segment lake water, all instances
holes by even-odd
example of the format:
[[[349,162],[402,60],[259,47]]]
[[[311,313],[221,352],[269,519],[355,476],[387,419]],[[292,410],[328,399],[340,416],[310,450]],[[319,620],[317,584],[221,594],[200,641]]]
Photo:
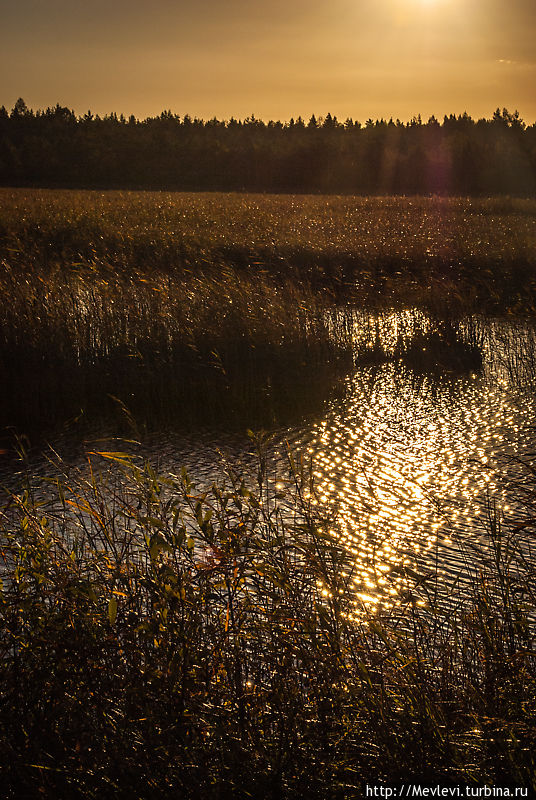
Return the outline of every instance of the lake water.
[[[518,322],[488,321],[477,324],[484,364],[481,370],[416,369],[397,361],[357,367],[345,379],[343,390],[326,403],[323,413],[291,427],[274,429],[270,447],[270,473],[274,483],[284,485],[288,477],[287,447],[308,457],[313,465],[318,505],[333,518],[333,531],[349,552],[357,603],[372,607],[389,606],[404,599],[411,584],[414,602],[425,603],[432,590],[446,597],[458,591],[487,550],[494,505],[507,520],[519,513],[512,481],[523,481],[526,474],[517,462],[518,457],[532,457],[536,444],[533,374],[535,339],[532,329]],[[245,434],[220,430],[189,433],[164,432],[147,438],[139,452],[165,470],[176,472],[184,465],[199,484],[209,484],[222,476],[224,462],[240,465],[253,474],[251,442]],[[401,329],[416,324],[417,316],[407,313],[387,315],[374,321],[377,338],[388,351]],[[362,316],[355,316],[356,348],[364,325]]]
[[[529,477],[517,460],[535,453],[536,438],[533,375],[534,333],[526,325],[505,320],[479,322],[479,338],[484,356],[482,369],[475,371],[418,371],[396,362],[357,367],[345,380],[344,391],[327,403],[323,415],[288,428],[274,430],[270,448],[272,481],[284,486],[288,475],[287,448],[307,456],[313,465],[318,505],[334,518],[333,530],[347,548],[353,567],[356,598],[367,606],[388,606],[406,595],[408,585],[421,584],[413,600],[424,603],[432,590],[444,596],[458,593],[488,550],[490,539],[490,516],[497,510],[501,523],[520,514],[519,493],[511,488]],[[245,435],[206,431],[203,435],[162,434],[147,441],[147,452],[166,470],[176,471],[183,464],[201,485],[220,478],[224,463],[241,464],[245,471],[255,472],[250,442]],[[415,323],[418,318],[404,313],[383,316],[378,334],[384,346],[394,343],[398,329]],[[355,327],[362,331],[363,319],[356,318]]]

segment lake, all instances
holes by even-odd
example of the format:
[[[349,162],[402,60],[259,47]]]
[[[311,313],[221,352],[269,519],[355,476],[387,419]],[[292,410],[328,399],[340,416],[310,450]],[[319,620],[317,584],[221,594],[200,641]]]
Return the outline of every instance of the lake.
[[[534,331],[527,323],[505,319],[476,319],[459,323],[458,333],[478,340],[483,362],[481,369],[456,368],[442,356],[443,363],[392,358],[401,337],[411,341],[431,323],[420,312],[413,310],[372,315],[347,310],[348,324],[353,327],[357,363],[320,410],[288,425],[272,427],[269,448],[270,480],[276,489],[284,491],[289,478],[287,448],[311,461],[317,491],[312,501],[333,520],[333,532],[343,543],[349,554],[356,595],[356,607],[388,607],[407,597],[408,585],[413,586],[413,600],[424,605],[433,596],[463,595],[465,582],[487,551],[490,538],[490,515],[513,519],[519,509],[519,485],[527,475],[517,461],[533,454],[535,445],[533,377]],[[244,470],[254,481],[255,463],[246,431],[221,425],[192,431],[166,429],[145,437],[139,446],[114,442],[112,450],[125,449],[156,464],[161,470],[177,473],[183,465],[201,487],[221,478],[227,463]],[[82,463],[79,446],[66,435],[57,443],[60,451],[72,464]],[[382,353],[373,364],[362,358],[365,345]],[[87,438],[92,449],[111,449],[101,442],[101,432]],[[33,464],[34,475],[50,468]]]

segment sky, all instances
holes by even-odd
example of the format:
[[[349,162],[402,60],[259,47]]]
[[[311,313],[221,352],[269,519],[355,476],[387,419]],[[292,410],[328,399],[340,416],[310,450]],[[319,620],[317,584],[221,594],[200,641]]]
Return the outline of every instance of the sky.
[[[113,111],[142,118],[158,115],[163,109],[196,117],[281,119],[331,115],[358,120],[438,116],[466,111],[474,117],[490,117],[497,106],[519,111],[526,123],[536,123],[536,0],[83,0],[0,0],[0,104],[10,109],[20,96],[34,109],[62,104],[82,114],[89,110],[102,115]]]

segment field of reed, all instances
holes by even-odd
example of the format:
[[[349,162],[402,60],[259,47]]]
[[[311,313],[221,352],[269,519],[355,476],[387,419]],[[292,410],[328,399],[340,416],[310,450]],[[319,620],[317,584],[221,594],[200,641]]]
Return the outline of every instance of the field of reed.
[[[199,272],[225,264],[245,269],[248,275],[266,271],[278,277],[285,275],[372,300],[378,293],[407,301],[411,278],[416,298],[431,291],[438,281],[443,294],[464,291],[464,299],[491,304],[527,307],[533,301],[535,285],[536,201],[495,197],[487,200],[408,197],[369,198],[307,195],[263,195],[207,193],[114,192],[0,189],[0,256],[11,265],[25,268],[104,266],[121,275],[133,271]]]
[[[0,239],[3,252],[39,263],[65,261],[101,262],[147,269],[158,267],[180,267],[201,268],[206,264],[232,263],[276,268],[279,262],[314,266],[351,260],[362,266],[399,261],[401,265],[438,262],[456,264],[487,261],[491,265],[534,260],[536,200],[511,198],[370,197],[162,192],[140,192],[1,189]]]
[[[375,612],[358,601],[353,590],[353,566],[330,520],[322,516],[308,466],[290,454],[287,485],[272,486],[264,441],[256,439],[257,475],[249,478],[231,470],[220,484],[202,491],[188,475],[160,474],[123,453],[90,452],[85,468],[74,471],[53,460],[49,479],[39,483],[32,477],[0,507],[2,590],[0,761],[4,797],[123,798],[192,797],[201,798],[352,798],[365,796],[365,784],[392,787],[399,784],[536,787],[536,747],[535,566],[525,544],[534,531],[534,492],[525,492],[525,523],[513,525],[490,509],[488,557],[473,566],[471,595],[457,601],[454,581],[448,608],[439,599],[438,575],[406,575],[406,589],[392,609]]]
[[[124,408],[145,427],[172,421],[174,425],[235,420],[240,427],[260,427],[320,408],[352,361],[352,337],[345,322],[330,312],[341,305],[379,309],[418,306],[442,321],[484,310],[531,314],[535,304],[536,202],[518,199],[372,198],[261,195],[23,190],[1,189],[0,194],[0,366],[9,387],[0,400],[0,428],[32,433],[86,418],[108,418]]]
[[[151,428],[169,421],[182,428],[224,420],[229,427],[234,422],[242,428],[272,424],[274,414],[283,419],[320,406],[328,388],[352,362],[350,337],[342,328],[335,330],[325,317],[326,304],[319,294],[286,280],[278,283],[261,274],[253,281],[224,266],[217,274],[183,275],[131,272],[126,277],[110,268],[65,270],[59,267],[23,278],[19,270],[4,266],[2,287],[6,300],[0,313],[0,362],[11,386],[0,402],[3,424],[16,424],[25,433],[60,422],[110,416],[127,409],[139,423]]]

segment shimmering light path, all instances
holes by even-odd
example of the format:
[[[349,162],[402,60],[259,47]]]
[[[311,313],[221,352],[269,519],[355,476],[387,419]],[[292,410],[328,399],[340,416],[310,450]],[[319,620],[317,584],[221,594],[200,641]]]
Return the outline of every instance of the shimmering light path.
[[[276,473],[288,474],[284,455],[286,441],[294,452],[309,453],[313,462],[318,503],[336,519],[333,530],[347,548],[358,604],[379,608],[410,599],[423,604],[432,590],[437,595],[460,594],[460,588],[489,542],[488,509],[495,502],[506,515],[511,513],[504,469],[509,459],[535,452],[534,403],[529,392],[518,389],[512,367],[522,351],[523,381],[530,367],[527,348],[535,338],[519,325],[487,323],[486,327],[484,368],[480,373],[417,374],[397,361],[372,367],[357,367],[347,381],[343,398],[330,403],[322,420],[277,433],[273,449]],[[230,463],[244,458],[244,441],[231,435],[212,440],[209,434],[205,440],[161,441],[159,447],[166,468],[180,462],[202,481],[215,478],[216,447],[228,455]],[[383,347],[393,347],[399,332],[423,324],[421,318],[407,314],[385,316],[377,328]]]
[[[478,525],[478,517],[485,512],[487,496],[496,498],[502,494],[499,460],[503,463],[506,456],[528,451],[534,442],[532,407],[511,394],[506,383],[492,379],[491,374],[453,379],[441,385],[425,377],[400,372],[396,365],[390,364],[378,368],[360,369],[349,382],[346,400],[330,409],[323,422],[293,438],[295,448],[306,445],[315,465],[319,502],[335,510],[343,540],[354,558],[356,592],[367,603],[386,603],[404,591],[406,569],[412,576],[435,572],[436,565],[451,580],[466,568],[471,548],[486,536],[485,525]]]
[[[322,420],[277,432],[273,446],[274,480],[280,470],[282,484],[288,472],[284,453],[287,442],[293,452],[309,453],[314,467],[317,503],[336,520],[332,531],[346,545],[358,603],[374,609],[408,600],[422,604],[431,596],[463,595],[463,585],[489,542],[488,512],[495,502],[503,514],[514,514],[504,473],[509,460],[535,452],[534,392],[526,391],[527,380],[536,361],[536,336],[520,323],[486,321],[480,341],[484,351],[484,369],[480,372],[419,374],[397,360],[372,367],[358,367],[347,379],[343,398],[330,403]],[[208,482],[217,477],[218,448],[227,455],[229,462],[248,463],[242,437],[207,434],[205,440],[197,435],[191,440],[162,437],[152,445],[167,469],[183,463],[198,480]],[[427,323],[418,313],[385,314],[379,321],[356,316],[356,349],[364,329],[370,342],[370,329],[386,351],[394,349],[398,335],[412,335],[416,327],[424,328]]]

